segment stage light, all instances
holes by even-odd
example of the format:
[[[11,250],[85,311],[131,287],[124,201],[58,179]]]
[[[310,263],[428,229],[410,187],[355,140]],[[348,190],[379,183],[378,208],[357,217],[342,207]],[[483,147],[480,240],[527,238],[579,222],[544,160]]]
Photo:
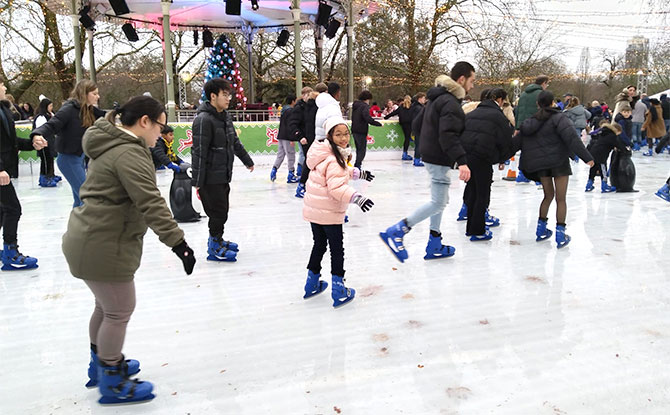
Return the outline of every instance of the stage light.
[[[251,6],[252,10],[257,11],[259,7],[258,0],[251,0]]]
[[[137,33],[134,27],[129,23],[127,23],[122,26],[122,29],[127,39],[131,42],[135,42],[139,40],[138,34]]]
[[[111,0],[109,1],[116,15],[118,16],[130,13],[130,11],[127,4],[125,0]]]
[[[280,33],[276,43],[278,47],[282,47],[286,46],[290,35],[289,31],[285,29],[283,29]]]

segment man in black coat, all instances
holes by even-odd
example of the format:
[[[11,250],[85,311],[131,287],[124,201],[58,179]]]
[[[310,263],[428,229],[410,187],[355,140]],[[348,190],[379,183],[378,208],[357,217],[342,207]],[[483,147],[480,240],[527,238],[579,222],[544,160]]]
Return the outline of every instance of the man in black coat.
[[[294,141],[299,141],[302,151],[304,157],[306,157],[308,151],[315,138],[315,120],[317,108],[315,99],[318,94],[310,87],[304,87],[301,91],[301,98],[295,105],[288,118],[288,131],[292,133]],[[299,165],[300,177],[295,196],[299,198],[303,198],[305,191],[305,186],[310,170],[303,160],[303,164]]]
[[[451,71],[450,76],[444,75],[437,77],[434,87],[429,90],[427,96],[429,100],[425,108],[420,133],[421,137],[420,148],[423,160],[430,175],[431,201],[380,234],[381,238],[389,247],[398,260],[402,262],[409,257],[403,245],[403,237],[413,226],[430,217],[430,235],[424,259],[446,258],[453,255],[455,251],[454,247],[442,245],[440,227],[443,210],[448,202],[448,189],[451,182],[449,173],[456,165],[459,171],[459,179],[467,182],[470,178],[470,171],[467,165],[466,153],[461,144],[460,137],[465,127],[465,115],[461,107],[462,100],[474,85],[475,69],[470,63],[461,61],[456,63]]]
[[[427,100],[425,93],[419,92],[413,97],[412,104],[410,108],[410,112],[412,121],[412,132],[414,136],[415,146],[414,160],[413,163],[415,167],[423,167],[424,165],[421,160],[420,149],[420,126],[423,114],[422,111]]]
[[[209,219],[208,260],[221,261],[235,261],[238,248],[237,244],[223,240],[224,226],[228,218],[230,185],[232,174],[234,156],[238,157],[251,173],[254,169],[254,163],[237,136],[230,114],[226,112],[230,101],[232,89],[226,80],[215,78],[205,83],[204,92],[208,100],[201,105],[192,126],[193,137],[192,154],[192,168],[193,174],[192,183],[198,192],[204,209]]]
[[[358,95],[358,100],[353,103],[352,108],[352,123],[351,130],[353,135],[356,148],[356,158],[354,166],[360,169],[366,153],[367,145],[367,137],[369,129],[369,125],[382,126],[380,122],[375,120],[371,117],[369,104],[372,98],[370,91],[364,90]]]
[[[21,215],[21,206],[10,178],[18,177],[18,151],[40,150],[47,145],[46,140],[40,137],[29,139],[17,138],[14,120],[12,112],[9,108],[10,102],[6,101],[6,88],[3,82],[0,82],[0,225],[3,231],[3,249],[0,257],[3,264],[2,270],[13,270],[30,269],[38,267],[36,258],[25,256],[18,251],[17,238],[18,223]]]

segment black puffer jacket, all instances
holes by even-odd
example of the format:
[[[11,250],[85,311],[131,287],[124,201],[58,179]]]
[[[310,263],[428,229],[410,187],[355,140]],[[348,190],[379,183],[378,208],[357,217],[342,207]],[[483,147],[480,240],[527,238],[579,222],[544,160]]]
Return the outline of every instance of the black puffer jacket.
[[[424,106],[416,100],[412,100],[412,103],[410,109],[410,113],[412,122],[414,122],[414,121],[423,108]]]
[[[288,104],[286,104],[282,109],[280,117],[279,129],[277,138],[280,140],[297,141],[297,139],[292,132],[289,126],[289,120],[293,111],[293,107]]]
[[[413,120],[413,116],[412,107],[407,108],[403,105],[399,105],[397,109],[390,113],[385,116],[384,119],[388,119],[393,116],[398,115],[400,124],[411,124]]]
[[[205,102],[198,109],[198,113],[192,125],[193,138],[192,155],[192,184],[196,187],[201,187],[206,184],[220,184],[231,183],[234,156],[238,157],[246,167],[252,167],[254,163],[237,136],[232,120],[228,112],[224,111],[219,113],[209,102]]]
[[[290,113],[288,121],[288,128],[294,137],[291,141],[298,141],[305,137],[310,145],[313,142],[315,137],[315,120],[317,107],[314,99],[310,99],[306,102],[301,99],[296,104]]]
[[[610,153],[614,148],[618,148],[621,151],[627,152],[628,150],[622,141],[617,136],[616,132],[611,124],[604,124],[598,138],[594,141],[589,150],[593,157],[595,162],[599,164],[606,164]]]
[[[432,87],[427,94],[429,101],[424,108],[420,134],[420,151],[423,161],[434,164],[452,167],[456,164],[461,165],[467,164],[466,154],[461,144],[460,138],[465,126],[465,115],[461,107],[461,102],[465,94],[464,88],[449,78],[450,83],[445,87]]]
[[[19,150],[26,151],[34,150],[31,139],[18,138],[16,134],[14,118],[12,112],[9,108],[9,101],[2,101],[0,104],[0,111],[3,111],[7,123],[0,121],[0,171],[5,171],[12,178],[18,177],[18,154]]]
[[[370,114],[370,107],[366,102],[358,100],[353,103],[352,108],[352,122],[351,129],[352,133],[361,134],[367,135],[369,130],[369,125],[379,126],[383,125],[381,123],[373,119]]]
[[[476,109],[466,115],[465,122],[465,129],[461,137],[462,144],[469,158],[470,154],[491,164],[503,163],[515,154],[512,138],[515,130],[496,102],[489,100],[485,100],[480,103]]]
[[[520,168],[525,171],[532,172],[559,167],[568,159],[575,154],[586,163],[594,159],[585,148],[576,131],[572,122],[557,108],[548,109],[550,116],[545,120],[539,120],[535,115],[525,120],[520,128],[521,150]]]
[[[82,138],[86,129],[82,125],[80,117],[80,104],[74,100],[68,100],[55,114],[49,121],[31,132],[30,136],[40,135],[50,141],[55,135],[56,139],[56,149],[58,153],[80,156],[83,152],[82,147]],[[105,115],[105,112],[95,107],[93,109],[96,120]]]

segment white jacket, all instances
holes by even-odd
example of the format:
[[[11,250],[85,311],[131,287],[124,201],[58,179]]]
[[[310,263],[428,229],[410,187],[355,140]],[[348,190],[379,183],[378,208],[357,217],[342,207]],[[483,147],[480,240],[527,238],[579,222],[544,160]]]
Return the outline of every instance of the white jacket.
[[[328,93],[324,92],[319,94],[316,99],[317,111],[315,119],[315,140],[321,140],[325,139],[327,133],[324,129],[324,122],[330,117],[335,116],[342,117],[342,113],[339,102]]]

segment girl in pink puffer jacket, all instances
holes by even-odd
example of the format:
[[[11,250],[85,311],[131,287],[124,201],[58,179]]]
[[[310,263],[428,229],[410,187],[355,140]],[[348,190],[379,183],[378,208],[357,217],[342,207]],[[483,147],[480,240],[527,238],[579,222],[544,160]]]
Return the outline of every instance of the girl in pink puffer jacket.
[[[321,261],[329,244],[331,253],[332,292],[333,306],[337,307],[353,300],[356,290],[347,288],[344,284],[344,255],[342,226],[348,203],[356,203],[365,213],[373,206],[373,202],[355,191],[348,183],[351,178],[372,181],[374,177],[371,172],[348,167],[347,163],[351,158],[351,150],[349,146],[350,134],[349,129],[342,117],[331,117],[325,121],[324,128],[327,133],[326,139],[322,141],[315,141],[307,153],[306,162],[311,171],[306,186],[306,192],[304,197],[303,218],[311,223],[314,244],[308,265],[308,275],[305,287],[305,300],[322,292],[328,287],[327,281],[320,281]]]

